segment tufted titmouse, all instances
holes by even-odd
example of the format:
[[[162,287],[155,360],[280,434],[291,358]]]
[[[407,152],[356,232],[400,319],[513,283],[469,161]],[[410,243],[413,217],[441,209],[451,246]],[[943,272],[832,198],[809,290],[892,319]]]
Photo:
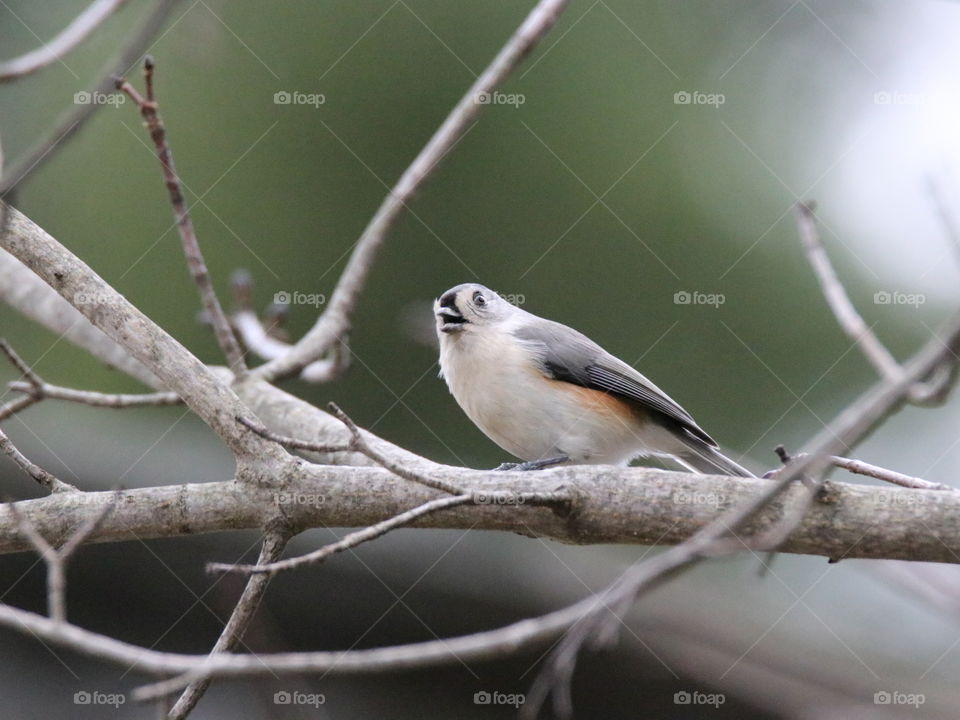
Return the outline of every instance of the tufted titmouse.
[[[750,477],[754,475],[719,452],[716,442],[698,426],[691,416],[653,383],[576,330],[522,310],[482,285],[469,283],[447,290],[434,304],[440,348],[441,375],[466,415],[494,442],[523,461],[518,467],[528,469],[567,462],[582,464],[625,464],[636,456],[668,456],[695,472]]]

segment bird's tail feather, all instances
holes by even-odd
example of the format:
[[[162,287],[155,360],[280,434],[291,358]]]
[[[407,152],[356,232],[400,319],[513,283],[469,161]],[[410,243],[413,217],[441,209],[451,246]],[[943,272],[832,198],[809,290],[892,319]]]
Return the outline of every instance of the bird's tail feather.
[[[688,443],[685,450],[676,456],[679,462],[694,471],[703,474],[715,474],[745,477],[757,477],[753,473],[727,457],[715,448],[704,444],[698,444]]]

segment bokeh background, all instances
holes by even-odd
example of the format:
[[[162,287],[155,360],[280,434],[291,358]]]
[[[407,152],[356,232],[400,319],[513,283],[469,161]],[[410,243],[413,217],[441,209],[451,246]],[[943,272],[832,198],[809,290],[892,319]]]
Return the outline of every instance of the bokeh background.
[[[573,1],[560,21],[447,158],[391,234],[356,313],[350,373],[330,386],[291,382],[286,388],[316,405],[335,399],[359,422],[390,440],[439,461],[489,468],[508,458],[469,423],[438,378],[428,302],[451,285],[475,280],[522,300],[526,309],[577,327],[657,381],[736,457],[758,469],[775,466],[774,444],[798,448],[876,378],[834,322],[799,246],[791,209],[798,200],[817,199],[825,244],[855,304],[900,359],[927,341],[958,302],[959,254],[939,220],[930,188],[935,186],[951,212],[958,204],[960,9],[954,2]],[[356,238],[396,179],[532,6],[532,2],[404,0],[262,3],[182,0],[153,46],[162,113],[210,269],[224,297],[230,272],[245,267],[255,276],[258,307],[280,294],[329,295]],[[753,556],[707,563],[638,602],[615,649],[583,655],[573,687],[579,717],[957,717],[960,630],[955,569],[782,556],[764,578]],[[480,630],[559,607],[603,586],[652,548],[578,547],[483,532],[402,531],[318,567],[275,579],[247,646],[256,650],[368,647]],[[107,103],[86,127],[9,198],[205,361],[220,361],[186,271],[158,167],[133,105]],[[72,620],[136,644],[201,653],[212,645],[240,586],[204,575],[203,563],[254,554],[255,532],[87,547],[71,567],[69,601]],[[230,476],[230,457],[200,422],[179,408],[113,412],[47,402],[6,423],[4,429],[31,458],[68,481],[87,489],[219,480]],[[475,692],[525,693],[536,673],[539,652],[502,663],[455,663],[441,670],[359,678],[318,677],[215,683],[192,717],[511,717],[515,709],[474,704]],[[153,717],[153,707],[77,707],[75,691],[125,692],[148,679],[3,631],[0,696],[3,717]],[[133,0],[80,48],[41,73],[0,87],[0,134],[8,166],[72,103],[152,4]],[[954,485],[960,449],[956,400],[939,409],[905,409],[859,448],[858,457],[910,474]],[[105,391],[137,391],[139,386],[8,309],[0,310],[0,332],[52,383]],[[52,36],[84,7],[84,2],[7,0],[0,9],[0,57],[14,57]],[[0,599],[42,612],[44,577],[34,555],[0,556]],[[4,460],[0,464],[0,492],[11,499],[39,496],[37,488]],[[275,705],[274,692],[294,689],[326,696],[321,707]],[[322,307],[293,305],[288,324],[294,338],[308,330]],[[725,694],[721,707],[675,704],[680,691]],[[877,693],[922,693],[920,707],[875,705]],[[308,550],[340,531],[316,529],[295,540],[290,552]],[[322,104],[276,104],[276,93],[323,95]],[[677,302],[678,293],[719,296],[713,304]]]

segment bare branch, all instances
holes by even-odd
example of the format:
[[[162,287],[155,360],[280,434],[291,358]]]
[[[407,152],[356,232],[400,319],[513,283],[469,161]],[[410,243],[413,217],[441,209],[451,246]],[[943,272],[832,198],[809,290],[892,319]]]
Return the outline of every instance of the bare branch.
[[[217,297],[199,244],[189,211],[181,190],[180,181],[174,166],[172,151],[167,141],[165,127],[160,117],[153,92],[154,62],[149,55],[144,61],[144,73],[147,98],[142,97],[125,79],[117,78],[116,87],[132,99],[139,109],[151,138],[154,142],[164,181],[168,191],[188,268],[200,294],[202,305],[212,324],[217,341],[232,371],[242,376],[247,370],[242,351]]]
[[[824,295],[840,327],[849,338],[858,344],[866,359],[873,365],[880,377],[895,381],[902,375],[902,368],[865,322],[851,302],[830,261],[817,231],[813,204],[797,203],[795,212],[798,229],[802,244],[815,275],[820,283]]]
[[[54,399],[103,408],[121,409],[135,407],[162,406],[170,406],[182,404],[180,397],[174,393],[164,392],[140,394],[117,394],[80,390],[58,386],[43,382],[37,388],[26,382],[15,381],[8,384],[12,390],[27,393],[36,393],[42,398]]]
[[[293,348],[281,326],[288,312],[288,306],[275,302],[268,306],[262,323],[252,307],[253,277],[247,270],[238,270],[231,274],[230,283],[235,309],[231,316],[231,322],[243,345],[252,353],[264,360],[272,360],[285,356]],[[347,337],[345,332],[331,347],[326,357],[309,364],[300,372],[300,379],[313,383],[327,383],[339,377],[349,366],[351,357]]]
[[[55,155],[55,150],[64,147],[65,141],[76,133],[102,104],[94,103],[74,103],[70,108],[64,111],[52,128],[37,141],[15,165],[5,171],[4,176],[0,181],[0,198],[5,197],[31,174]],[[113,90],[113,75],[126,73],[137,61],[166,21],[172,9],[180,0],[156,0],[153,7],[116,57],[110,59],[97,74],[98,82],[89,89],[91,95],[97,93],[106,94]]]
[[[37,71],[56,61],[79,45],[84,39],[117,10],[127,2],[127,0],[95,0],[53,39],[39,48],[13,59],[0,63],[0,83],[20,78]]]
[[[799,234],[808,259],[821,286],[824,295],[840,327],[850,339],[857,343],[864,355],[881,377],[893,382],[903,375],[903,369],[886,347],[866,324],[851,302],[831,263],[817,232],[813,203],[798,203],[795,212]],[[906,395],[906,401],[919,405],[933,405],[942,403],[949,388],[955,382],[959,359],[955,353],[944,354],[942,364],[931,368],[926,375],[917,379]]]
[[[473,493],[437,498],[378,523],[349,534],[338,541],[324,546],[313,552],[287,560],[265,563],[260,561],[255,565],[249,565],[218,563],[209,563],[207,567],[209,572],[231,572],[254,575],[259,574],[273,575],[283,571],[320,563],[333,555],[357,546],[363,543],[383,536],[392,530],[412,523],[423,516],[452,507],[475,502]]]
[[[241,596],[214,647],[210,654],[233,652],[240,644],[243,636],[253,618],[265,592],[270,578],[269,574],[250,577]],[[189,714],[209,687],[211,680],[206,678],[192,683],[186,688],[168,715],[166,720],[181,720]],[[278,530],[270,530],[265,534],[257,564],[264,565],[273,562],[281,555],[289,537],[288,533]]]
[[[43,560],[47,568],[48,613],[51,619],[57,623],[65,623],[67,618],[66,611],[66,572],[68,563],[78,548],[96,529],[113,508],[113,502],[103,504],[99,511],[90,516],[59,550],[49,543],[37,530],[27,517],[20,513],[15,503],[8,503],[7,507],[17,523],[18,529],[27,539]]]
[[[79,491],[76,487],[60,480],[50,473],[34,463],[21,453],[5,433],[0,429],[0,452],[6,455],[22,470],[51,493],[74,492]]]
[[[0,350],[3,354],[16,369],[20,371],[22,375],[30,386],[34,388],[40,387],[43,384],[39,377],[15,351],[6,339],[0,337]]]
[[[8,418],[34,404],[41,399],[33,395],[26,395],[9,402],[0,407],[0,422]]]
[[[379,249],[413,195],[434,172],[439,163],[468,129],[484,106],[479,100],[502,84],[511,72],[553,26],[569,0],[540,0],[517,30],[457,104],[386,197],[358,240],[323,313],[310,331],[283,357],[269,362],[254,371],[257,376],[269,380],[277,380],[299,372],[307,365],[325,355],[350,328],[352,313]]]

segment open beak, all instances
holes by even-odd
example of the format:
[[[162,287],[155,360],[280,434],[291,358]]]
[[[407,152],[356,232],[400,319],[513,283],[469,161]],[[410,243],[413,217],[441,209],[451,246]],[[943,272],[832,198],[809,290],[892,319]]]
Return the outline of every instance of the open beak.
[[[436,315],[440,321],[440,330],[445,333],[450,333],[462,330],[464,325],[468,322],[457,308],[455,304],[455,297],[445,297],[441,299],[436,311]]]

